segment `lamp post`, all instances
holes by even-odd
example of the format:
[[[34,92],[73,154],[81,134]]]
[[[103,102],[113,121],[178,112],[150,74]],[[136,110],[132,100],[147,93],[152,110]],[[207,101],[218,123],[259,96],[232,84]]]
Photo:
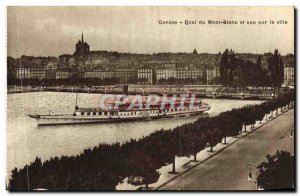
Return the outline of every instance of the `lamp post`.
[[[258,172],[256,172],[256,181],[255,182],[256,186],[256,190],[259,190],[258,183]]]

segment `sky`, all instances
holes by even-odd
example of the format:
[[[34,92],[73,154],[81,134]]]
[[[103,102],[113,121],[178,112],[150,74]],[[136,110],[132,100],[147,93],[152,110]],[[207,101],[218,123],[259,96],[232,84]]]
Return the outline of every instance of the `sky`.
[[[82,30],[85,40],[90,46],[92,50],[102,50],[137,53],[178,52],[191,52],[196,48],[199,53],[218,53],[230,48],[239,53],[259,53],[272,52],[277,48],[281,54],[294,53],[294,7],[155,7],[150,7],[7,7],[7,56],[18,57],[22,55],[43,56],[58,56],[62,54],[72,54],[75,49],[75,45],[81,37]],[[208,20],[213,20],[248,21],[267,21],[267,24],[207,24]],[[159,21],[177,21],[178,25],[164,24],[159,24]],[[185,20],[190,21],[196,21],[196,25],[184,25]],[[288,24],[276,24],[280,20],[285,20]],[[197,24],[200,20],[205,21],[206,24]],[[275,24],[268,24],[271,19]]]

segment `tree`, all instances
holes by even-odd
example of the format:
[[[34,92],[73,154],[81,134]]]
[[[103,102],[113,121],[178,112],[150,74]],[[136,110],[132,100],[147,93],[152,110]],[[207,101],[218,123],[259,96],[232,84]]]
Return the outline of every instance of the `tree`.
[[[179,153],[178,151],[177,156],[181,157],[182,156],[191,157],[189,156],[194,156],[194,159],[192,159],[196,162],[197,161],[196,157],[197,153],[204,149],[206,146],[207,140],[206,142],[206,137],[204,133],[204,130],[201,130],[201,126],[197,126],[197,124],[193,124],[189,123],[182,127],[183,129],[181,136],[181,148],[179,148]]]
[[[291,156],[290,152],[282,151],[277,151],[275,155],[271,156],[272,155],[267,155],[267,162],[264,162],[257,166],[259,173],[257,180],[258,185],[266,190],[287,189],[294,189],[295,183],[294,178],[295,180],[295,165],[294,167],[295,161],[294,156]]]
[[[273,87],[273,88],[278,87],[280,87],[282,83],[281,84],[281,79],[280,79],[282,74],[279,72],[281,71],[280,64],[281,64],[280,62],[281,56],[277,49],[275,49],[274,54],[271,55],[268,59],[268,68],[271,74],[271,79]]]
[[[28,179],[25,178],[25,174],[24,176],[22,170],[19,170],[16,168],[12,170],[11,178],[9,184],[9,188],[7,189],[12,190],[21,191],[28,190],[28,183],[27,185]]]
[[[222,125],[218,125],[221,127],[222,134],[224,138],[224,144],[226,144],[226,137],[237,136],[242,128],[242,124],[239,120],[235,118],[234,113],[236,111],[233,111],[229,112],[221,113],[217,118],[216,122],[218,122]]]
[[[279,87],[284,83],[284,63],[282,58],[280,58],[279,69],[279,76],[278,81],[279,79],[279,85],[278,83]]]
[[[151,184],[157,182],[160,176],[159,172],[156,171],[156,170],[148,168],[146,168],[146,170],[141,171],[141,173],[137,175],[133,176],[129,176],[128,179],[128,183],[133,185],[136,186],[145,185],[147,190],[149,188],[149,184]]]
[[[177,155],[179,151],[180,153],[181,146],[181,142],[182,130],[179,126],[175,128],[174,128],[172,132],[170,132],[170,136],[168,138],[164,138],[165,140],[166,142],[168,142],[168,149],[169,153],[170,153],[168,157],[169,157],[169,161],[173,162],[172,163],[172,171],[169,173],[176,174],[175,165],[176,153]],[[166,141],[166,140],[170,140],[168,141]]]
[[[212,118],[211,119],[207,121],[207,127],[206,131],[207,136],[207,140],[210,146],[210,151],[213,152],[213,147],[215,146],[222,141],[223,135],[221,128],[221,127],[216,124],[216,120]]]
[[[261,106],[257,106],[253,108],[253,112],[255,115],[256,116],[255,119],[260,121],[260,124],[263,119],[265,114],[265,111],[263,107]]]
[[[250,76],[252,76],[251,85],[256,86],[263,86],[265,85],[263,80],[262,79],[266,77],[265,73],[263,72],[262,65],[262,57],[259,55],[255,64],[253,64],[254,68],[253,75]]]
[[[147,190],[148,189],[148,185],[157,182],[160,176],[160,174],[156,171],[155,166],[155,160],[151,153],[146,153],[142,150],[140,150],[138,154],[133,154],[132,158],[129,164],[131,166],[129,166],[131,173],[128,178],[128,183],[129,183],[135,186],[146,185]]]
[[[261,105],[263,109],[266,117],[266,121],[268,118],[267,119],[268,116],[267,115],[269,114],[271,110],[269,106],[268,102],[265,102],[261,104]]]
[[[231,49],[230,50],[226,49],[223,53],[220,62],[220,81],[222,85],[229,86],[241,87],[250,86],[267,86],[271,85],[271,86],[279,88],[283,83],[284,69],[284,64],[280,54],[276,49],[273,54],[269,52],[267,61],[268,69],[263,69],[262,62],[262,56],[258,55],[256,62],[252,62],[251,60],[244,59],[240,57]]]
[[[221,81],[223,85],[227,85],[228,80],[227,77],[229,65],[228,54],[228,49],[226,49],[223,53],[221,58],[220,65],[220,73]]]
[[[244,125],[244,130],[246,133],[246,126],[252,124],[253,120],[253,118],[251,114],[250,106],[246,106],[242,108],[236,112],[236,118],[240,120],[239,121]]]
[[[235,80],[236,80],[237,74],[239,72],[239,68],[238,63],[239,65],[240,60],[236,58],[236,53],[231,49],[228,54],[229,63],[228,65],[227,80],[227,84],[232,85]]]

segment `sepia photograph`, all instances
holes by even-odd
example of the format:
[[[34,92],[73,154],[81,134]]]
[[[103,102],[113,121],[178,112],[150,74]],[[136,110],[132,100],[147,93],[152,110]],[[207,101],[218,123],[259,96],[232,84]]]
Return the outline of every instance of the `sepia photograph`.
[[[296,72],[295,65],[295,7],[291,6],[97,6],[7,6],[7,32],[6,61],[7,65],[6,108],[6,166],[5,187],[8,192],[25,191],[109,191],[117,192],[132,191],[160,192],[167,191],[201,192],[212,191],[255,191],[296,191],[295,132],[295,76]]]

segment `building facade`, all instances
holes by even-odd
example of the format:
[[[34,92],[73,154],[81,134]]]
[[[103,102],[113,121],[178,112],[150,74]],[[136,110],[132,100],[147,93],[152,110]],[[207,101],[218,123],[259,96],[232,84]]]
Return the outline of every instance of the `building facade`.
[[[102,80],[108,78],[114,78],[115,75],[113,71],[107,71],[99,70],[95,70],[93,71],[89,71],[85,72],[85,73],[84,77],[87,78],[98,78]]]
[[[202,77],[202,70],[200,69],[193,68],[193,69],[186,67],[185,68],[179,69],[178,69],[176,73],[177,79],[184,79],[191,78],[195,79],[201,77]]]
[[[61,79],[62,78],[63,79],[72,77],[72,72],[71,72],[68,70],[57,70],[56,73],[56,79]]]
[[[137,79],[137,71],[135,69],[129,68],[116,68],[114,71],[114,75],[118,82],[118,83],[123,84],[136,83]]]
[[[30,69],[29,74],[29,78],[33,78],[44,79],[45,77],[45,66],[32,66],[28,69]]]
[[[48,79],[55,79],[56,77],[57,64],[51,62],[47,64],[45,71],[45,78]]]
[[[140,84],[144,84],[149,85],[153,83],[153,70],[151,69],[138,69],[137,73],[138,83]]]
[[[18,79],[22,79],[29,78],[29,71],[30,71],[28,67],[20,66],[21,67],[17,67],[16,70],[16,78]]]
[[[16,78],[19,79],[26,79],[24,78],[31,79],[35,78],[40,79],[44,79],[46,77],[45,72],[45,66],[21,66],[16,68]]]
[[[175,69],[157,69],[156,72],[157,76],[155,77],[157,77],[157,81],[161,80],[159,79],[163,79],[176,78],[177,77],[177,73]]]
[[[295,71],[294,67],[285,67],[284,70],[284,84],[286,85],[290,85],[294,86],[294,79],[295,81],[294,75],[294,71]]]
[[[56,69],[46,69],[45,72],[45,78],[48,79],[55,79],[56,77]]]

